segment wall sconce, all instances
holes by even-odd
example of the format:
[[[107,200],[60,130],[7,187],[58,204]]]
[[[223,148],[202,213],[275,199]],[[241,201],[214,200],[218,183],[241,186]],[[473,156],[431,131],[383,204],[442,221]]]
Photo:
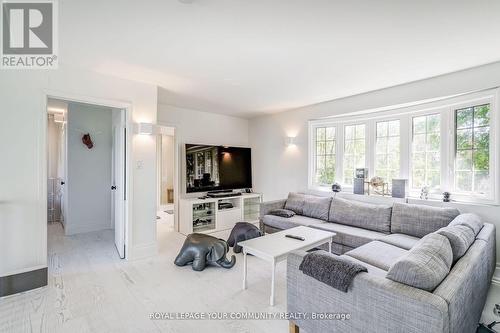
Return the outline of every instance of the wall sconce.
[[[60,113],[56,113],[58,114],[54,114],[54,122],[57,123],[63,123],[64,121],[64,114]]]
[[[154,131],[154,125],[150,123],[137,123],[135,126],[135,133],[141,135],[153,135]]]
[[[285,139],[285,143],[287,147],[295,146],[296,145],[296,141],[295,139],[297,138],[293,137],[288,137]]]

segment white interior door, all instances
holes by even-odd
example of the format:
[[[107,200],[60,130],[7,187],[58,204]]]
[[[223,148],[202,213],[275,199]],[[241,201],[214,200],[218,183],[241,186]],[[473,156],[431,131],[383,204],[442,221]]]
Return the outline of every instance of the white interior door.
[[[115,243],[120,258],[125,258],[125,206],[126,190],[125,186],[126,164],[126,158],[125,154],[126,148],[126,130],[123,124],[113,126],[113,153],[112,164],[113,176],[112,174],[113,183],[111,188],[112,192],[112,196],[113,210],[112,214],[114,217]]]

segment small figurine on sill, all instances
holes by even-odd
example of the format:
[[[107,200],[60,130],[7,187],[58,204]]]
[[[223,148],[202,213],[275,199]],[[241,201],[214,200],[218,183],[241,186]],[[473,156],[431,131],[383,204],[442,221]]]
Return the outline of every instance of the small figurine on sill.
[[[423,186],[421,189],[420,199],[428,200],[429,190],[428,186]]]
[[[449,192],[444,192],[443,195],[443,202],[450,202],[450,197],[451,193]]]
[[[332,191],[336,193],[341,191],[341,185],[338,183],[334,183],[332,186]]]

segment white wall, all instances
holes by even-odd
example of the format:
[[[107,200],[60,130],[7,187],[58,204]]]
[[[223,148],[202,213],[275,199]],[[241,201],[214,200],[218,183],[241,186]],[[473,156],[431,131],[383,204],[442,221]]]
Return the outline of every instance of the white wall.
[[[48,151],[47,158],[47,162],[48,178],[58,178],[61,173],[59,161],[60,159],[61,147],[62,149],[61,143],[62,123],[56,123],[54,120],[54,115],[48,115],[47,138],[47,147]]]
[[[253,150],[253,162],[254,184],[255,190],[263,193],[265,200],[284,198],[291,191],[306,191],[308,184],[308,120],[347,113],[435,98],[500,86],[500,63],[492,64],[391,88],[385,89],[276,114],[250,119],[249,129],[250,143]],[[453,204],[464,212],[475,212],[482,216],[485,220],[497,226],[497,258],[500,258],[500,206],[478,206],[462,204]],[[286,136],[296,136],[296,147],[286,147],[284,141]],[[428,204],[443,206],[442,202],[429,202]]]
[[[156,122],[157,104],[157,90],[155,86],[119,79],[90,72],[73,69],[61,65],[58,70],[36,71],[23,71],[19,70],[3,71],[0,76],[0,115],[2,119],[0,123],[0,152],[9,158],[3,159],[0,169],[0,251],[3,255],[0,261],[0,276],[4,276],[45,267],[47,263],[46,178],[46,128],[47,124],[46,95],[84,100],[120,101],[131,105],[131,122]],[[156,253],[155,213],[156,207],[156,138],[152,136],[135,136],[131,138],[131,184],[130,189],[132,197],[131,207],[129,211],[131,238],[127,249],[130,258],[136,258]],[[142,168],[137,168],[137,161],[142,161]]]
[[[203,112],[165,104],[158,104],[158,123],[164,125],[168,125],[176,127],[177,140],[179,144],[190,143],[241,146],[247,146],[249,143],[248,129],[249,121],[246,119],[218,114]]]
[[[176,127],[176,136],[179,158],[178,162],[180,195],[185,195],[185,191],[184,144],[188,143],[221,145],[249,147],[249,121],[246,119],[224,115],[204,112],[182,108],[166,104],[158,104],[158,124]]]
[[[164,135],[162,137],[162,142],[161,146],[162,150],[162,171],[161,175],[162,189],[169,188],[169,189],[173,188],[174,184],[174,136]]]
[[[68,206],[67,219],[64,232],[68,235],[105,229],[109,229],[111,224],[111,193],[112,127],[112,109],[77,103],[69,103],[68,110],[68,142],[67,155],[68,165],[66,185],[68,193]],[[88,149],[82,142],[82,137],[87,131],[90,135],[94,145],[92,149]]]

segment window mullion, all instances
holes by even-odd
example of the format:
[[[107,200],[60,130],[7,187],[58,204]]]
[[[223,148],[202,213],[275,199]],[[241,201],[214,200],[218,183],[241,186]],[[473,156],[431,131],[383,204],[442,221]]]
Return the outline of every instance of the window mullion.
[[[376,145],[375,143],[376,139],[376,121],[371,120],[366,122],[365,129],[365,167],[367,167],[369,172],[369,179],[375,175],[375,165],[376,153],[375,149]]]
[[[339,183],[343,183],[343,167],[344,145],[344,126],[340,125],[336,126],[336,136],[337,140],[336,145],[336,181]]]
[[[411,126],[410,127],[411,117],[409,116],[404,116],[400,118],[400,177],[403,179],[410,179],[410,150],[411,152],[410,146],[411,142],[410,138]]]
[[[455,123],[454,110],[448,108],[441,111],[441,126],[440,128],[441,144],[441,192],[448,191],[454,192],[455,188],[455,134],[454,136]]]

